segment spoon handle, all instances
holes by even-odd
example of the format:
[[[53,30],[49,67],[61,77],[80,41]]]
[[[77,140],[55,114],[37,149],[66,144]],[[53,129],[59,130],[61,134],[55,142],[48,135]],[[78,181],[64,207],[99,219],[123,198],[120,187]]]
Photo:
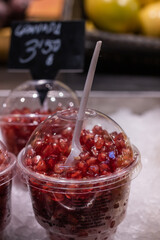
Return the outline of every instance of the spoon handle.
[[[97,64],[98,59],[102,43],[102,41],[98,41],[96,44],[92,58],[88,72],[84,88],[83,93],[82,95],[79,109],[77,119],[73,136],[72,143],[74,142],[75,143],[79,146],[79,139],[82,127],[84,117],[89,95],[93,81]]]

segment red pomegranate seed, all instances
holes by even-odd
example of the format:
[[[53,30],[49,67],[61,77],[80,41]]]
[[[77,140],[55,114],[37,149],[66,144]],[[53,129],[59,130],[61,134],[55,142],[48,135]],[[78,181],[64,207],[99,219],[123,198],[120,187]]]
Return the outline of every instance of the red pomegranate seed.
[[[50,144],[46,146],[43,150],[43,152],[42,152],[45,157],[49,156],[53,153],[53,149],[52,144],[51,146]]]
[[[44,160],[40,160],[42,161],[39,161],[37,165],[35,166],[34,167],[35,170],[39,172],[46,172],[47,170],[46,164]]]
[[[65,163],[65,162],[67,158],[67,156],[61,154],[59,157],[59,161]]]
[[[96,147],[94,146],[91,147],[91,152],[93,155],[93,156],[97,157],[98,155],[98,151]]]
[[[70,127],[66,128],[66,129],[62,131],[62,135],[63,137],[71,140],[72,138],[73,129]]]
[[[99,172],[99,166],[97,165],[90,165],[88,171],[91,173],[98,174]]]
[[[102,148],[104,144],[104,140],[103,137],[99,136],[100,135],[95,135],[94,140],[94,145],[97,149],[101,149]]]
[[[97,125],[96,124],[93,128],[93,133],[95,134],[102,135],[103,134],[103,130],[101,126]]]
[[[32,148],[31,148],[27,149],[27,151],[26,156],[29,157],[33,157],[35,153],[34,149]]]
[[[103,162],[98,166],[100,167],[100,171],[103,172],[104,170],[110,172],[110,169],[107,163]]]
[[[108,156],[107,158],[107,153],[105,152],[100,152],[98,155],[98,160],[101,162],[107,160]]]
[[[92,157],[90,157],[86,162],[89,166],[96,163],[97,159],[98,158]]]
[[[54,167],[54,172],[60,174],[64,172],[64,167],[63,163],[56,163]]]
[[[57,162],[57,155],[53,155],[49,156],[46,160],[47,168],[51,171],[53,171],[54,167]]]
[[[87,165],[85,161],[79,161],[77,164],[77,168],[81,170],[82,173],[86,173],[88,165],[87,167]]]
[[[81,160],[83,161],[87,160],[90,156],[90,153],[86,151],[85,152],[81,152],[79,156],[80,156]]]
[[[78,170],[74,172],[69,176],[72,178],[79,178],[77,179],[82,178],[81,172],[82,171]]]
[[[69,141],[65,138],[66,139],[60,138],[59,141],[58,145],[59,147],[60,152],[63,153],[67,152],[69,147],[68,142]]]
[[[36,156],[32,158],[32,162],[33,166],[38,164],[40,160],[41,162],[42,158],[40,155],[36,155]]]
[[[64,200],[65,196],[64,194],[58,193],[54,193],[53,200],[58,202],[62,202]]]
[[[32,158],[29,158],[29,157],[25,159],[25,162],[26,166],[32,166]]]
[[[54,142],[52,145],[54,155],[55,154],[59,154],[60,152],[59,153],[59,148],[58,143]]]

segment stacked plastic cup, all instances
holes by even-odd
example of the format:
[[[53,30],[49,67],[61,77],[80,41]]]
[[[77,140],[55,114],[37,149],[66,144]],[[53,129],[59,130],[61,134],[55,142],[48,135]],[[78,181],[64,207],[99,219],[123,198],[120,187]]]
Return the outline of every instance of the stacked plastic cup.
[[[2,239],[4,230],[9,223],[11,218],[11,194],[12,184],[12,180],[15,174],[15,170],[16,158],[13,154],[8,152],[4,144],[0,141],[0,239]]]
[[[87,109],[85,113],[80,139],[81,151],[79,155],[74,157],[71,165],[67,166],[65,162],[71,150],[71,143],[77,115],[77,109],[70,109],[60,111],[53,115],[38,126],[29,140],[27,146],[18,154],[18,166],[28,186],[35,216],[40,225],[45,228],[50,239],[55,240],[68,240],[72,239],[89,240],[110,240],[114,237],[117,227],[123,220],[126,214],[129,196],[131,182],[138,174],[141,168],[140,154],[138,150],[135,146],[131,145],[129,139],[119,125],[107,116],[94,110]]]
[[[59,110],[75,107],[79,104],[77,96],[74,91],[64,84],[58,81],[44,80],[40,80],[36,81],[27,81],[20,85],[11,92],[5,101],[3,105],[3,109],[1,113],[0,120],[0,125],[3,139],[9,151],[17,155],[21,149],[25,146],[30,136],[33,131],[38,125],[41,122],[49,116]]]

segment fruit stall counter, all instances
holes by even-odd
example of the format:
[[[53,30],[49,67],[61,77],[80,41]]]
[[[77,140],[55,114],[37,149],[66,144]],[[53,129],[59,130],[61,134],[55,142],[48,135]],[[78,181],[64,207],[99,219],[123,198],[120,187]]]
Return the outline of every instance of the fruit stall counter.
[[[153,240],[159,240],[160,218],[159,213],[160,209],[159,205],[160,199],[159,186],[160,188],[159,160],[160,124],[159,126],[160,110],[160,93],[154,89],[156,85],[152,84],[152,91],[113,91],[110,84],[110,91],[105,90],[97,91],[95,89],[91,92],[88,107],[97,109],[108,115],[118,122],[123,129],[140,151],[141,155],[143,168],[138,177],[132,182],[127,214],[123,222],[119,226],[115,236],[115,240]],[[16,178],[14,179],[12,191],[12,219],[4,234],[4,240],[15,240],[19,239],[24,240],[30,239],[33,240],[37,239],[47,240],[48,237],[45,231],[36,221],[33,213],[32,206],[28,191],[25,186],[18,183]],[[4,88],[5,90],[0,90],[0,102],[1,104],[9,93],[10,89]],[[82,93],[81,88],[82,82],[78,87],[78,95],[80,98]]]

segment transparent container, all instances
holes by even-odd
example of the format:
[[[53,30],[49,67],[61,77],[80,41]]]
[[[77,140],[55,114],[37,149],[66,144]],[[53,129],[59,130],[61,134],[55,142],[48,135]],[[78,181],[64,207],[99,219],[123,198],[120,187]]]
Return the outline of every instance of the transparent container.
[[[11,92],[3,104],[3,108],[1,112],[0,121],[1,130],[3,139],[9,151],[17,155],[21,149],[25,146],[30,136],[33,131],[38,125],[41,122],[45,119],[50,115],[55,113],[56,111],[68,108],[77,107],[79,104],[77,96],[74,91],[64,84],[58,81],[44,80],[40,80],[36,81],[27,81],[20,85]]]
[[[113,239],[115,233],[118,226],[123,220],[126,213],[130,189],[131,180],[137,176],[141,168],[140,154],[137,148],[132,145],[124,132],[119,125],[107,116],[97,111],[88,109],[86,111],[80,138],[82,150],[79,156],[75,156],[73,160],[72,166],[66,166],[65,161],[70,152],[71,146],[71,142],[77,114],[77,109],[68,109],[53,115],[38,126],[30,138],[25,148],[18,154],[18,167],[28,186],[35,216],[40,225],[44,227],[49,235],[50,239],[59,240],[81,239],[88,240],[109,240]]]
[[[16,158],[13,154],[8,152],[4,144],[0,141],[0,234],[1,238],[3,235],[3,231],[9,223],[11,218],[11,194],[12,184],[12,180],[15,174],[15,170]]]

